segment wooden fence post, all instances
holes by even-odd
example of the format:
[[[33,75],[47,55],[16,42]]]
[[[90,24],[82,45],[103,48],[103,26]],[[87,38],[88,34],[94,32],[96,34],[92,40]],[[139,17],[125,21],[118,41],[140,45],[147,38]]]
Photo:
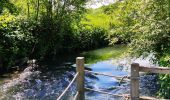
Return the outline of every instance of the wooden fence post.
[[[132,63],[131,66],[131,86],[130,84],[131,88],[131,100],[139,100],[139,64],[137,63]]]
[[[84,89],[84,77],[85,79],[84,72],[84,57],[77,57],[76,60],[76,70],[79,74],[77,78],[77,82],[78,96],[78,100],[85,100]]]

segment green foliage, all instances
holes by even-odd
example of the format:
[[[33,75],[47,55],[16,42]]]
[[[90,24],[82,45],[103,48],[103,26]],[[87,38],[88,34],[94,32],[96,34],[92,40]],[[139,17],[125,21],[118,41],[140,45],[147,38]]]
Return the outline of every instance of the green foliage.
[[[14,4],[9,1],[11,0],[1,0],[0,3],[0,14],[4,12],[3,11],[7,10],[11,13],[16,13],[17,11],[16,12],[17,9],[15,5],[14,7]]]
[[[167,75],[160,75],[159,79],[160,85],[161,83],[161,88],[158,93],[159,96],[162,97],[169,99],[170,97],[170,93],[169,95],[170,91],[170,75],[166,74]],[[165,66],[170,66],[170,61],[169,63],[170,59],[170,55],[166,55],[168,56],[163,56],[160,60],[160,62],[159,60],[160,65]]]
[[[155,55],[155,60],[158,61],[161,66],[165,66],[165,67],[170,65],[170,35],[170,5],[169,0],[139,0],[125,0],[122,2],[118,2],[114,4],[104,8],[104,12],[109,15],[114,16],[113,18],[117,18],[119,20],[117,20],[119,24],[116,24],[112,23],[112,28],[113,32],[109,35],[109,37],[112,43],[116,43],[114,42],[117,41],[129,42],[129,46],[131,47],[131,53],[138,56],[138,55],[149,54],[151,53]],[[165,98],[170,98],[169,90],[170,88],[169,82],[170,84],[170,79],[169,75],[160,75],[160,82],[161,86],[160,90],[159,95],[164,97]]]
[[[20,59],[24,57],[27,57],[31,50],[31,43],[35,40],[30,32],[32,30],[28,28],[30,28],[30,24],[25,20],[21,17],[16,17],[12,15],[8,14],[5,14],[0,16],[0,48],[1,46],[0,53],[1,57],[3,58],[4,66],[7,67],[11,66],[15,64],[16,59]]]
[[[35,49],[34,48],[36,57],[47,58],[54,58],[58,55],[56,54],[62,53],[66,50],[70,51],[76,47],[71,47],[68,45],[70,42],[70,45],[75,41],[76,37],[75,33],[73,33],[72,29],[72,25],[75,25],[75,27],[80,19],[83,9],[83,5],[84,1],[82,0],[72,0],[71,2],[69,1],[63,1],[63,2],[59,0],[57,1],[53,0],[47,1],[48,0],[44,0],[40,2],[39,1],[39,7],[41,6],[44,8],[38,10],[38,8],[36,10],[37,14],[36,12],[35,17],[32,15],[31,14],[31,10],[29,16],[31,16],[39,23],[37,27],[36,25],[36,30],[33,31],[33,33],[37,39],[37,41]],[[36,6],[37,8],[38,6],[38,5]]]
[[[112,5],[106,6],[104,6],[100,8],[93,10],[94,9],[87,10],[89,11],[85,14],[85,18],[80,22],[85,25],[90,25],[92,26],[101,28],[106,30],[107,36],[107,37],[110,41],[110,44],[119,43],[129,43],[133,37],[133,34],[135,34],[132,29],[132,26],[137,22],[131,17],[135,16],[135,9],[136,10],[138,5],[135,6],[131,4],[133,3],[128,3],[128,1],[123,1],[125,2],[117,2]],[[132,12],[131,12],[133,8],[134,11]]]
[[[111,21],[110,16],[107,15],[103,13],[103,9],[101,8],[100,8],[93,10],[94,9],[90,9],[87,11],[88,12],[83,15],[86,17],[82,18],[82,19],[80,23],[84,25],[85,25],[101,28],[107,30],[109,30],[109,26],[110,28],[109,24]]]
[[[106,39],[105,41],[106,37],[106,31],[104,29],[91,26],[85,25],[81,25],[76,31],[76,32],[78,35],[79,46],[77,47],[80,47],[85,50],[92,49],[107,45],[108,43]]]
[[[113,44],[117,42],[120,43],[127,43],[131,42],[132,39],[135,33],[133,32],[132,27],[136,22],[137,21],[132,18],[135,16],[135,13],[138,6],[137,4],[135,5],[131,3],[128,2],[133,2],[130,0],[126,0],[121,2],[116,2],[115,4],[104,7],[103,8],[103,9],[105,13],[106,14],[110,16],[111,16],[112,20],[114,19],[115,21],[111,23],[110,24],[110,28],[111,30],[108,35],[108,39],[109,37],[111,41],[110,40],[111,44]],[[135,1],[133,0],[133,1],[134,3]]]
[[[13,0],[7,1],[9,0],[5,0],[0,3],[4,9],[1,9],[2,12],[0,18],[0,58],[3,58],[3,64],[5,69],[14,65],[21,61],[19,59],[27,58],[31,59],[34,58],[42,60],[49,59],[55,59],[59,54],[73,53],[77,52],[81,50],[87,50],[92,49],[106,45],[107,45],[106,34],[105,36],[106,30],[99,27],[94,27],[90,25],[79,23],[82,17],[83,12],[85,12],[84,5],[85,1],[83,0],[53,0]],[[15,6],[15,13],[11,12],[10,7],[3,4],[8,4]],[[15,14],[18,13],[18,15]]]

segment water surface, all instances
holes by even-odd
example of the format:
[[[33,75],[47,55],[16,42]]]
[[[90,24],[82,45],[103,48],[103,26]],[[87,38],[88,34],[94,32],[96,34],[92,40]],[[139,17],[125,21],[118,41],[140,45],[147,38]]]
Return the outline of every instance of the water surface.
[[[74,67],[70,69],[70,67],[67,69],[68,66],[64,66],[67,67],[63,70],[59,69],[57,65],[56,68],[50,69],[46,69],[45,71],[39,70],[32,71],[28,70],[25,70],[16,77],[11,79],[4,83],[2,82],[0,86],[0,100],[56,100],[56,99],[62,92],[67,86],[74,76],[75,72],[75,68]],[[129,85],[129,80],[127,80],[127,79],[120,84],[120,79],[117,79],[113,77],[104,76],[100,75],[95,75],[87,73],[86,72],[85,82],[85,86],[92,89],[99,90],[106,92],[108,92],[114,94],[129,94],[130,90]],[[127,66],[118,66],[111,63],[110,64],[110,60],[106,60],[108,61],[101,61],[93,64],[87,65],[91,70],[95,72],[99,72],[112,75],[120,76],[124,76],[129,75],[129,70],[125,67]],[[153,77],[155,75],[150,75],[150,79],[155,80],[153,81],[146,81],[148,80],[144,75],[141,79],[142,84],[141,85],[145,92],[141,91],[141,95],[142,94],[152,95],[155,90],[157,89],[156,85],[151,84],[151,82],[155,82],[157,78]],[[97,100],[95,99],[102,100],[123,100],[126,98],[117,97],[104,94],[98,93],[91,91],[86,91],[86,100]],[[71,100],[75,94],[76,92],[76,84],[73,84],[72,86],[64,97],[63,100]]]

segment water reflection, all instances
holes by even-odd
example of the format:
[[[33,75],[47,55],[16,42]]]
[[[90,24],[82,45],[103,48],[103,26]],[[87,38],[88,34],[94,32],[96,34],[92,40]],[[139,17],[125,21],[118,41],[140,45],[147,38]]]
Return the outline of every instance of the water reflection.
[[[110,92],[108,93],[116,94],[129,93],[129,89],[125,89],[128,88],[128,82],[123,83],[120,87],[119,84],[119,82],[120,80],[113,77],[104,76],[100,75],[95,75],[98,79],[99,80],[88,79],[88,77],[86,77],[88,81],[87,86],[88,87],[89,87],[96,90],[101,90],[105,92]],[[119,66],[114,66],[113,64],[106,62],[108,61],[102,61],[104,62],[99,62],[90,66],[91,70],[95,72],[99,72],[112,75],[118,76],[122,76],[129,75],[129,73],[123,69],[118,67]],[[102,94],[90,91],[87,91],[86,94],[87,100],[97,100],[95,99],[102,100],[124,100],[124,98],[112,96],[104,94]]]

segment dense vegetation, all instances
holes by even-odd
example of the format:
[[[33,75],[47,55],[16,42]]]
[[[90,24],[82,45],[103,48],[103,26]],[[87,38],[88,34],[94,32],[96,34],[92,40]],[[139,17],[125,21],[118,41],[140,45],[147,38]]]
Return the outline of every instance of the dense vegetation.
[[[107,45],[109,40],[109,44],[125,44],[129,45],[131,54],[136,56],[154,54],[153,60],[161,65],[166,67],[170,66],[170,0],[121,0],[111,5],[102,7],[98,9],[84,9],[85,0],[81,0],[37,0],[1,0],[0,5],[0,66],[2,70],[7,69],[12,66],[20,64],[28,59],[36,58],[37,59],[41,59],[50,58],[55,59],[59,54],[66,53],[73,53],[82,50],[87,50]],[[165,98],[170,98],[170,75],[160,75],[160,83],[161,85],[160,92],[157,94]]]
[[[102,7],[98,9],[94,10],[90,10],[86,15],[86,19],[82,22],[88,25],[92,25],[103,28],[107,31],[107,37],[111,43],[109,44],[122,43],[128,44],[130,49],[129,52],[134,56],[138,56],[142,55],[146,56],[152,54],[155,56],[152,59],[156,62],[157,62],[162,66],[166,67],[170,66],[170,0],[137,0],[125,0],[121,2],[117,2],[111,5]],[[170,98],[170,75],[160,75],[160,79],[159,83],[161,84],[160,90],[158,94],[159,96],[163,96],[165,98]]]
[[[84,5],[84,0],[73,0],[71,1],[67,0],[63,1],[57,0],[59,1],[53,0],[3,0],[0,3],[0,43],[0,60],[1,64],[0,68],[6,70],[12,66],[24,63],[29,59],[33,58],[43,60],[47,58],[55,59],[59,54],[75,53],[81,50],[87,50],[95,48],[100,47],[109,43],[105,39],[105,30],[97,27],[89,26],[79,23],[79,22],[83,16],[83,12],[85,12]]]
[[[110,21],[109,30],[108,36],[111,41],[111,43],[121,42],[126,43],[130,46],[130,52],[131,54],[136,56],[143,55],[148,56],[146,55],[152,54],[154,55],[153,60],[159,62],[160,66],[164,66],[166,67],[170,66],[170,1],[168,0],[137,0],[126,0],[124,1],[115,3],[115,4],[101,8],[103,9],[103,13],[112,19],[112,21]],[[166,98],[170,98],[170,76],[168,75],[160,75],[160,83],[161,85],[160,90],[158,94],[159,96],[163,96]]]

